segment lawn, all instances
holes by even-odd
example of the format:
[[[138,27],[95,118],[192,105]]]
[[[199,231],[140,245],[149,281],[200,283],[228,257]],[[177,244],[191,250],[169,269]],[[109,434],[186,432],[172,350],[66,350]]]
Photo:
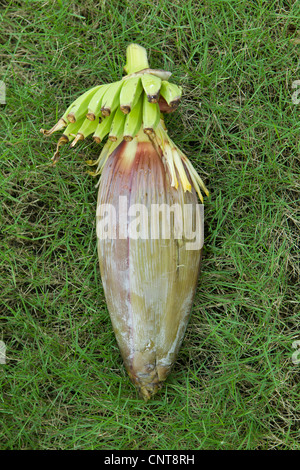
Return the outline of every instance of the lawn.
[[[6,104],[0,104],[0,339],[6,347],[6,364],[0,364],[0,449],[211,450],[299,449],[300,400],[299,247],[299,84],[300,3],[288,0],[130,1],[14,1],[1,1],[0,78],[6,89]],[[90,87],[118,80],[122,76],[126,47],[133,41],[147,48],[151,67],[172,71],[172,81],[183,86],[183,100],[178,110],[165,118],[171,137],[192,161],[211,193],[205,200],[205,240],[202,267],[191,318],[178,359],[163,389],[147,404],[141,400],[126,374],[111,326],[103,292],[97,258],[95,216],[98,181],[87,174],[86,160],[97,158],[102,147],[89,139],[70,149],[63,147],[58,165],[50,166],[59,133],[45,139],[39,128],[51,128],[72,101]]]

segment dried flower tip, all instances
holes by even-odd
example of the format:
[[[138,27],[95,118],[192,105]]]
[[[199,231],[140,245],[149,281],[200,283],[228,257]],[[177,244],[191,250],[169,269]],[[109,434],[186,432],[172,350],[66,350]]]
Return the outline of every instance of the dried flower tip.
[[[64,128],[67,126],[67,123],[62,117],[50,130],[40,129],[40,132],[44,134],[42,135],[48,136],[52,135],[51,134]]]
[[[70,148],[72,148],[76,145],[79,140],[82,141],[80,140],[84,140],[84,138],[83,134],[79,133],[78,133],[73,141],[70,146]]]

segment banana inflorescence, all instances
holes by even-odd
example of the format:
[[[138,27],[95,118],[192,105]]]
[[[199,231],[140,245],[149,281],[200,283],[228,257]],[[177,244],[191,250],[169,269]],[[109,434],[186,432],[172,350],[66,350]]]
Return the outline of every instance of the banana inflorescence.
[[[54,164],[59,160],[59,147],[70,142],[70,147],[75,147],[78,141],[83,140],[91,135],[96,143],[101,143],[106,136],[112,141],[118,141],[122,136],[125,141],[131,141],[142,126],[145,133],[149,135],[153,133],[159,124],[161,116],[161,106],[164,113],[167,106],[168,111],[173,111],[179,103],[182,92],[181,88],[169,82],[170,72],[158,69],[150,69],[145,58],[144,68],[127,75],[117,82],[95,86],[77,98],[68,108],[52,129],[48,130],[40,129],[45,136],[49,136],[54,132],[64,129],[64,133],[58,142],[56,151],[52,159]],[[123,68],[130,70],[130,64]]]
[[[127,49],[125,71],[127,75],[113,83],[96,86],[77,98],[69,107],[51,130],[42,130],[46,136],[63,129],[53,159],[53,165],[58,161],[60,147],[68,143],[71,149],[90,135],[96,144],[105,141],[98,159],[85,162],[94,169],[88,173],[94,176],[102,175],[98,180],[97,221],[97,245],[102,283],[112,324],[124,363],[130,378],[146,401],[156,393],[170,372],[181,344],[190,314],[199,272],[204,238],[203,220],[197,201],[203,202],[202,192],[209,195],[205,185],[190,161],[170,138],[164,123],[163,114],[174,111],[178,106],[183,88],[169,82],[170,71],[149,69],[146,50],[139,45],[131,44]],[[120,202],[124,197],[130,201],[129,211],[136,206],[146,209],[139,222],[139,237],[123,234],[131,225],[130,212],[126,213]],[[119,216],[109,222],[109,227],[116,231],[115,236],[110,236],[103,227],[103,218],[98,209],[111,206]],[[196,245],[187,248],[190,235],[196,234]],[[151,219],[153,207],[159,208],[157,221]],[[159,209],[168,207],[173,213],[174,218]],[[164,233],[169,228],[169,237]],[[186,218],[186,207],[190,209]]]

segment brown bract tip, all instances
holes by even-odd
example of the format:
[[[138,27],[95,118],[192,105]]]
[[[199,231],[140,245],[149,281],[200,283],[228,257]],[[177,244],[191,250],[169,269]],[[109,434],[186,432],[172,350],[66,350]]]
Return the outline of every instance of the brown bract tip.
[[[110,108],[106,108],[104,107],[100,109],[102,110],[101,111],[104,116],[108,116],[112,113],[111,112]]]
[[[90,112],[86,114],[86,118],[90,120],[90,121],[94,121],[96,118],[95,114],[91,112]]]
[[[154,94],[156,95],[147,95],[147,98],[148,102],[153,103],[157,103],[159,99],[159,94]]]
[[[69,138],[65,135],[62,135],[59,139],[57,143],[56,151],[53,156],[52,159],[52,166],[56,166],[55,165],[58,161],[60,157],[59,148],[63,145],[64,145],[69,142]]]
[[[76,117],[74,113],[69,113],[67,116],[67,120],[68,118],[69,122],[74,123],[76,122]]]
[[[132,371],[128,371],[131,380],[137,389],[140,395],[147,403],[161,388],[165,379],[165,377],[161,380],[158,373],[158,371],[155,367],[154,369],[150,370],[146,373],[140,373]]]
[[[53,133],[64,128],[67,124],[65,120],[62,117],[50,130],[40,129],[40,131],[43,135],[48,136],[49,136]]]
[[[154,131],[153,128],[144,128],[144,133],[148,135],[153,135]]]
[[[121,111],[125,114],[128,114],[131,110],[130,106],[126,105],[121,105],[120,107]]]

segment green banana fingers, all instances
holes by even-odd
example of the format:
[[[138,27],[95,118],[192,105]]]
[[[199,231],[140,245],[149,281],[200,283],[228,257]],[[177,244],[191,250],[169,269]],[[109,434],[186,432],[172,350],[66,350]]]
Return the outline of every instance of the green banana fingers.
[[[78,98],[74,103],[69,112],[67,115],[67,118],[69,122],[75,122],[80,119],[86,115],[88,109],[88,105],[91,99],[94,95],[101,87],[101,85],[93,88],[89,90]]]
[[[45,136],[49,136],[53,133],[66,127],[69,122],[76,122],[76,118],[78,120],[85,115],[85,111],[80,117],[79,114],[80,105],[84,106],[97,91],[102,86],[96,86],[78,97],[67,109],[57,123],[50,130],[40,129],[40,130]],[[70,115],[70,120],[69,118]]]
[[[135,135],[136,135],[140,128],[142,123],[142,110],[143,100],[141,96],[136,105],[126,117],[124,127],[123,137],[125,141],[131,141]]]
[[[149,74],[145,74],[141,76],[141,77],[143,88],[147,96],[148,101],[152,103],[154,103],[158,102],[162,80],[158,77],[154,75]]]
[[[79,120],[72,123],[69,123],[64,132],[62,136],[68,139],[68,141],[70,141],[74,139],[77,133],[81,127],[85,120],[85,117],[84,117]]]
[[[147,96],[148,95],[144,94],[143,99],[143,129],[146,134],[150,134],[153,133],[160,121],[160,111],[158,103],[152,103],[148,101]]]
[[[102,101],[101,111],[104,116],[109,116],[112,112],[116,110],[119,105],[119,100],[121,88],[123,86],[124,82],[125,81],[120,80],[120,81],[112,83],[107,90],[104,95]]]
[[[101,111],[102,101],[104,95],[111,85],[112,84],[105,84],[107,85],[102,85],[99,89],[93,96],[88,105],[88,111],[86,116],[89,120],[93,121],[94,120],[101,115]]]
[[[120,94],[120,109],[124,114],[128,114],[131,110],[136,104],[143,90],[140,76],[136,76],[124,81]]]
[[[93,138],[96,143],[100,143],[109,132],[114,116],[115,113],[111,113],[109,116],[105,117],[100,121],[95,130],[95,133],[93,134]]]
[[[95,142],[100,143],[106,137],[114,143],[121,140],[130,141],[137,134],[141,126],[146,134],[153,135],[158,127],[161,117],[161,112],[168,112],[171,108],[175,109],[179,102],[182,92],[182,88],[168,82],[172,73],[159,69],[150,69],[145,53],[140,56],[141,60],[136,68],[131,63],[135,56],[134,49],[130,47],[130,53],[127,57],[125,71],[129,74],[115,82],[95,86],[81,95],[72,103],[68,107],[56,124],[50,130],[40,129],[44,135],[48,136],[57,131],[63,130],[63,134],[58,141],[56,152],[53,158],[55,164],[59,157],[58,148],[67,143],[71,143],[70,147],[74,147],[78,141],[83,140],[92,133]],[[177,171],[182,170],[179,159],[175,158]],[[166,106],[167,111],[163,109],[161,102]]]
[[[126,117],[124,113],[122,112],[120,108],[118,108],[115,113],[113,119],[109,134],[109,140],[113,141],[117,141],[122,135],[123,137],[124,126]]]
[[[180,101],[182,93],[182,87],[180,87],[175,84],[171,83],[167,81],[162,81],[160,92],[161,96],[165,99],[168,105],[172,108],[176,108],[178,105]]]
[[[97,118],[93,121],[86,119],[85,118],[81,126],[78,130],[75,138],[71,144],[70,147],[74,147],[79,140],[83,140],[91,134],[95,132],[96,129],[99,122],[99,118]]]

